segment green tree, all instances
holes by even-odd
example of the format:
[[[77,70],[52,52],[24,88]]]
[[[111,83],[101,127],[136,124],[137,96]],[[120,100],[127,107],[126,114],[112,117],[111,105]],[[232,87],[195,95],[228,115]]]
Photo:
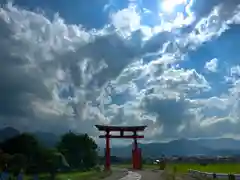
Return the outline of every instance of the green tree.
[[[30,134],[24,133],[22,134],[14,137],[3,142],[1,146],[3,151],[8,153],[11,154],[22,154],[27,156],[28,157],[33,155],[37,152],[39,151],[40,145],[38,141],[34,136]]]
[[[37,162],[39,157],[39,153],[43,150],[42,149],[38,141],[33,135],[25,133],[24,133],[17,136],[16,136],[3,142],[1,145],[2,150],[7,153],[13,155],[18,153],[17,158],[22,159],[23,159],[22,157],[24,156],[28,165],[32,164]],[[20,154],[23,156],[20,158],[19,154]]]
[[[13,172],[13,173],[16,177],[21,171],[25,169],[27,164],[27,160],[25,156],[21,154],[15,154],[11,156],[11,159],[9,165],[10,171]]]
[[[91,138],[86,134],[75,134],[71,132],[68,133],[62,136],[61,141],[59,142],[57,147],[59,151],[60,152],[65,156],[68,162],[72,168],[77,168],[88,169],[96,165],[97,161],[97,145],[93,139]]]
[[[12,156],[11,155],[7,153],[1,152],[0,155],[0,169],[1,167],[0,171],[5,171],[8,167],[9,163],[10,164]]]
[[[46,155],[44,164],[47,169],[47,170],[50,174],[52,180],[54,180],[56,176],[57,170],[61,168],[63,166],[61,157],[61,153],[58,152],[54,149],[49,149],[45,151]]]

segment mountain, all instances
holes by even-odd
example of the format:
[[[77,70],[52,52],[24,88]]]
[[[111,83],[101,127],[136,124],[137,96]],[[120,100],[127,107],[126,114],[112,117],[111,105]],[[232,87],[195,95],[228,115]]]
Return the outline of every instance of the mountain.
[[[59,141],[60,137],[52,133],[42,132],[35,132],[33,134],[44,146],[49,147],[54,147],[58,141]],[[7,128],[0,129],[0,142],[2,142],[3,141],[19,135],[20,135],[20,133],[17,129],[10,127],[5,127]]]
[[[158,157],[162,155],[170,156],[175,155],[183,156],[198,155],[240,155],[240,140],[237,140],[229,138],[220,138],[218,139],[200,139],[196,140],[180,139],[168,142],[163,143],[159,143],[139,144],[143,152],[143,156],[148,157]],[[49,147],[54,147],[58,141],[59,141],[60,137],[52,133],[42,132],[33,133],[44,146]],[[111,153],[113,156],[124,157],[131,157],[132,145],[127,145],[129,146],[113,147],[112,146]],[[0,142],[18,135],[21,133],[19,131],[11,127],[7,127],[0,130]],[[103,148],[100,148],[100,154],[104,154]]]
[[[142,148],[143,156],[146,157],[158,157],[162,155],[169,156],[175,156],[173,155],[182,156],[206,155],[239,155],[240,153],[240,146],[238,145],[240,141],[231,139],[220,139],[215,142],[215,139],[209,140],[198,140],[178,139],[180,140],[176,140],[164,143],[158,143],[140,144],[138,145]],[[131,150],[132,148],[130,144],[129,146],[121,147],[113,147],[111,150],[111,154],[114,156],[124,157],[128,157],[131,156]],[[224,143],[221,145],[222,141]]]
[[[11,127],[7,127],[3,129],[0,129],[0,142],[5,141],[3,140],[9,139],[20,134],[21,133],[17,130]]]
[[[213,149],[217,150],[220,149],[225,149],[240,150],[240,141],[238,140],[233,139],[229,138],[221,138],[217,139],[202,139],[196,140],[197,142],[203,146]]]
[[[195,142],[185,139],[179,139],[181,140],[176,140],[165,143],[159,143],[139,144],[140,148],[141,147],[143,154],[144,157],[158,157],[162,155],[169,156],[177,155],[182,156],[198,155],[203,154],[212,154],[215,152],[214,151],[207,147],[202,146]],[[126,157],[131,155],[131,150],[132,148],[130,144],[129,146],[121,147],[113,147],[111,150],[111,154],[114,156]]]
[[[214,153],[210,148],[202,146],[196,142],[185,139],[181,139],[177,140],[171,141],[167,143],[147,144],[143,145],[142,147],[143,153],[147,155],[148,156],[159,156],[160,153],[165,155],[168,156],[176,155],[185,156],[207,154],[212,154]]]

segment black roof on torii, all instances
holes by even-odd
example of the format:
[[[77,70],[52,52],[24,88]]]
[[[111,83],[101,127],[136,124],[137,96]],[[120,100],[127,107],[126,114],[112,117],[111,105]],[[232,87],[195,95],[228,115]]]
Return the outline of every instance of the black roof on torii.
[[[118,126],[102,125],[95,125],[96,128],[100,131],[144,131],[147,126],[146,125],[138,126]]]

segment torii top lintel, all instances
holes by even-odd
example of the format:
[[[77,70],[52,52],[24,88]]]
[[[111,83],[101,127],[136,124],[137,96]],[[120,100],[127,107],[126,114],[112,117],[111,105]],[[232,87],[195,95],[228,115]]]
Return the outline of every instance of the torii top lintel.
[[[144,131],[147,126],[116,126],[100,125],[95,125],[96,128],[100,131],[124,131],[133,132],[140,131]]]

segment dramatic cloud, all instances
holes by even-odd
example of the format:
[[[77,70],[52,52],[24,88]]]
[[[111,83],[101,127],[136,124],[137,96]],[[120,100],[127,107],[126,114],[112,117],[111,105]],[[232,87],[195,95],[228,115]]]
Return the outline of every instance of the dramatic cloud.
[[[141,4],[134,1],[127,3],[122,7],[114,1],[108,4],[92,4],[103,10],[97,16],[103,14],[109,19],[100,27],[90,27],[94,22],[86,24],[91,19],[81,19],[83,21],[75,24],[61,16],[62,12],[53,16],[26,9],[21,5],[6,4],[0,10],[0,50],[0,73],[1,77],[0,84],[0,126],[10,125],[20,129],[29,131],[40,130],[62,132],[70,129],[82,132],[87,132],[94,136],[97,132],[92,125],[99,124],[126,125],[149,125],[146,134],[147,140],[160,140],[166,138],[183,138],[216,137],[240,133],[236,127],[240,121],[239,106],[240,84],[240,70],[236,63],[224,58],[227,52],[214,54],[215,42],[228,35],[228,31],[238,27],[240,11],[237,1],[215,1],[211,4],[199,0],[190,2],[182,8],[185,13],[164,13],[159,5],[158,12],[144,7],[147,2]],[[221,41],[218,51],[224,50],[224,41]],[[199,49],[204,47],[208,47],[205,55]],[[191,52],[196,54],[197,59],[191,58]],[[219,73],[205,73],[206,69],[211,72]],[[45,9],[39,5],[35,8]],[[220,74],[220,80],[215,80],[219,78],[216,74]],[[155,22],[150,26],[149,21]]]

